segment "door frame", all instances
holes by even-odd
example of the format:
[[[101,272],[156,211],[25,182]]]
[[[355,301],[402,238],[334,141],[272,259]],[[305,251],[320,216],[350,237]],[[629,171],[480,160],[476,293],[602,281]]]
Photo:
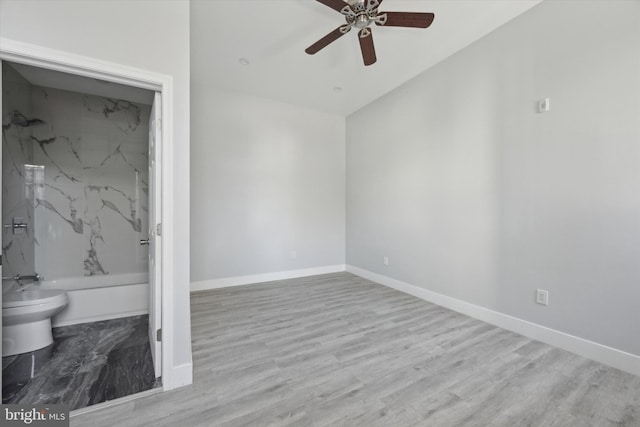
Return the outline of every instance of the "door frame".
[[[173,274],[174,220],[172,212],[173,200],[173,165],[171,161],[174,152],[173,129],[173,80],[172,76],[57,50],[20,42],[0,37],[0,61],[8,61],[126,85],[161,92],[161,125],[162,135],[161,148],[163,155],[161,161],[161,207],[162,236],[163,242],[161,256],[161,278],[160,282],[162,339],[161,343],[162,355],[162,382],[164,391],[178,387],[183,383],[173,366],[174,319],[173,300]]]

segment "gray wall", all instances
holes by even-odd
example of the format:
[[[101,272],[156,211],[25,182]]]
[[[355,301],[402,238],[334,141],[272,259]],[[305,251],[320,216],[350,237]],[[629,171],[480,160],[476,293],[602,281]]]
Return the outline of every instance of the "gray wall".
[[[345,220],[345,121],[343,117],[310,110],[278,102],[230,92],[202,85],[192,93],[192,161],[191,178],[192,200],[191,277],[194,282],[214,279],[344,264]]]
[[[639,355],[640,339],[637,316],[640,291],[640,1],[546,1],[347,119],[347,263],[440,293]],[[550,305],[546,307],[534,303],[535,288],[550,290]],[[551,112],[542,115],[534,110],[537,99],[551,97]],[[389,266],[383,264],[383,256],[389,256]]]

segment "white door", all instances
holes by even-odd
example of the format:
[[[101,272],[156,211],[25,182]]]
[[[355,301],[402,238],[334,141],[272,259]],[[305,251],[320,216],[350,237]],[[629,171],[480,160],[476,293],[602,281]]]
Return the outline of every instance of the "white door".
[[[149,124],[149,186],[148,190],[149,200],[149,211],[148,250],[150,295],[149,316],[149,336],[156,379],[161,376],[161,267],[162,263],[161,252],[162,241],[161,236],[161,144],[161,93],[156,92],[151,112]]]

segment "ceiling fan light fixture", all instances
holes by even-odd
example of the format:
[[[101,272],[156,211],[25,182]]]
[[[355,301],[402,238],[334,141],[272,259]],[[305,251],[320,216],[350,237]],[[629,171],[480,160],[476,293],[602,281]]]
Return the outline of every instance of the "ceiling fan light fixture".
[[[419,28],[427,28],[433,23],[434,13],[414,12],[379,12],[378,8],[384,0],[315,0],[337,11],[343,15],[346,23],[331,32],[306,49],[306,53],[312,56],[348,32],[354,27],[358,29],[359,39],[364,65],[369,66],[377,61],[370,27],[374,22],[377,26]]]
[[[356,28],[361,29],[365,28],[366,27],[371,24],[371,19],[365,14],[361,14],[356,17],[354,24]]]

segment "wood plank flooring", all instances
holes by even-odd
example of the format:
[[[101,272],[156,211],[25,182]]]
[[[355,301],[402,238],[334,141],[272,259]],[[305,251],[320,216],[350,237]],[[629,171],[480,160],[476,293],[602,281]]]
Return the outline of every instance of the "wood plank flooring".
[[[347,273],[332,274],[195,293],[191,296],[194,385],[72,418],[71,426],[388,426],[563,426],[640,426],[640,378],[487,324]]]

